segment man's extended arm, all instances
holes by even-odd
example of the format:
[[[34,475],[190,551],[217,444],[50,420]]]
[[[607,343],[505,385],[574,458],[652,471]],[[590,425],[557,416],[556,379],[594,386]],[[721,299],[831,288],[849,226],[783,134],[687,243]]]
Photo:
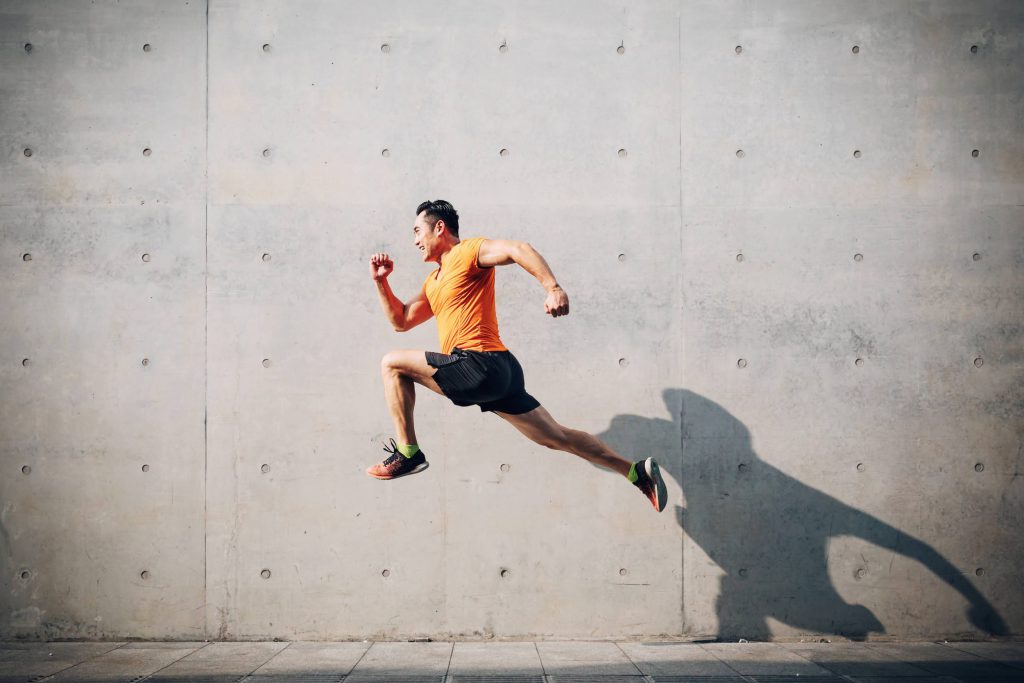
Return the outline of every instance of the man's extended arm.
[[[485,240],[481,243],[478,263],[484,267],[499,265],[504,265],[515,262],[537,278],[548,293],[545,303],[545,312],[555,317],[568,314],[569,310],[568,296],[560,286],[543,256],[528,243],[506,240]]]

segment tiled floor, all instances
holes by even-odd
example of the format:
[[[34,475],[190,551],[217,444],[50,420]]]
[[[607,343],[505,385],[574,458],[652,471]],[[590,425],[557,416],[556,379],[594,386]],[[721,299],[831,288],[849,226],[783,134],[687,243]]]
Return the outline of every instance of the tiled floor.
[[[0,642],[0,683],[82,682],[167,683],[427,683],[762,683],[958,683],[1024,683],[1024,642],[778,643],[586,642],[145,642],[65,642],[31,643]]]

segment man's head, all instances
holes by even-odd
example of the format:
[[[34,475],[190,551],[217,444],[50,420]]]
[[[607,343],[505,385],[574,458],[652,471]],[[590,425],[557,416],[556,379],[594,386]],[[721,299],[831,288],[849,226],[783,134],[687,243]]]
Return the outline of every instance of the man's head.
[[[449,202],[441,200],[423,202],[417,207],[414,228],[414,239],[416,246],[424,252],[424,261],[439,261],[441,254],[445,253],[459,241],[458,230],[458,214],[454,208]]]

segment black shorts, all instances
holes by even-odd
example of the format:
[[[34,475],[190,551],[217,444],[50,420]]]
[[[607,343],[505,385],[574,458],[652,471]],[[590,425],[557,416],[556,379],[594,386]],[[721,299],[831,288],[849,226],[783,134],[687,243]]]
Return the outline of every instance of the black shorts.
[[[426,350],[426,362],[437,370],[433,377],[445,395],[457,406],[479,405],[481,411],[498,411],[513,414],[522,414],[540,406],[539,402],[525,391],[523,370],[511,351],[481,351],[463,350],[455,347],[449,355]]]

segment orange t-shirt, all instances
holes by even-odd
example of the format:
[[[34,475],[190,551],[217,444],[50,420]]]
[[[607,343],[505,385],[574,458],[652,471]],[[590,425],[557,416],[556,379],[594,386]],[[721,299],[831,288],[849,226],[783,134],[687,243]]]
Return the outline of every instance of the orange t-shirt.
[[[480,267],[477,262],[480,246],[486,237],[476,237],[462,240],[443,256],[442,266],[432,272],[425,280],[423,290],[437,321],[440,346],[443,353],[448,354],[456,346],[463,350],[486,351],[507,351],[499,338],[494,293],[495,267]]]

